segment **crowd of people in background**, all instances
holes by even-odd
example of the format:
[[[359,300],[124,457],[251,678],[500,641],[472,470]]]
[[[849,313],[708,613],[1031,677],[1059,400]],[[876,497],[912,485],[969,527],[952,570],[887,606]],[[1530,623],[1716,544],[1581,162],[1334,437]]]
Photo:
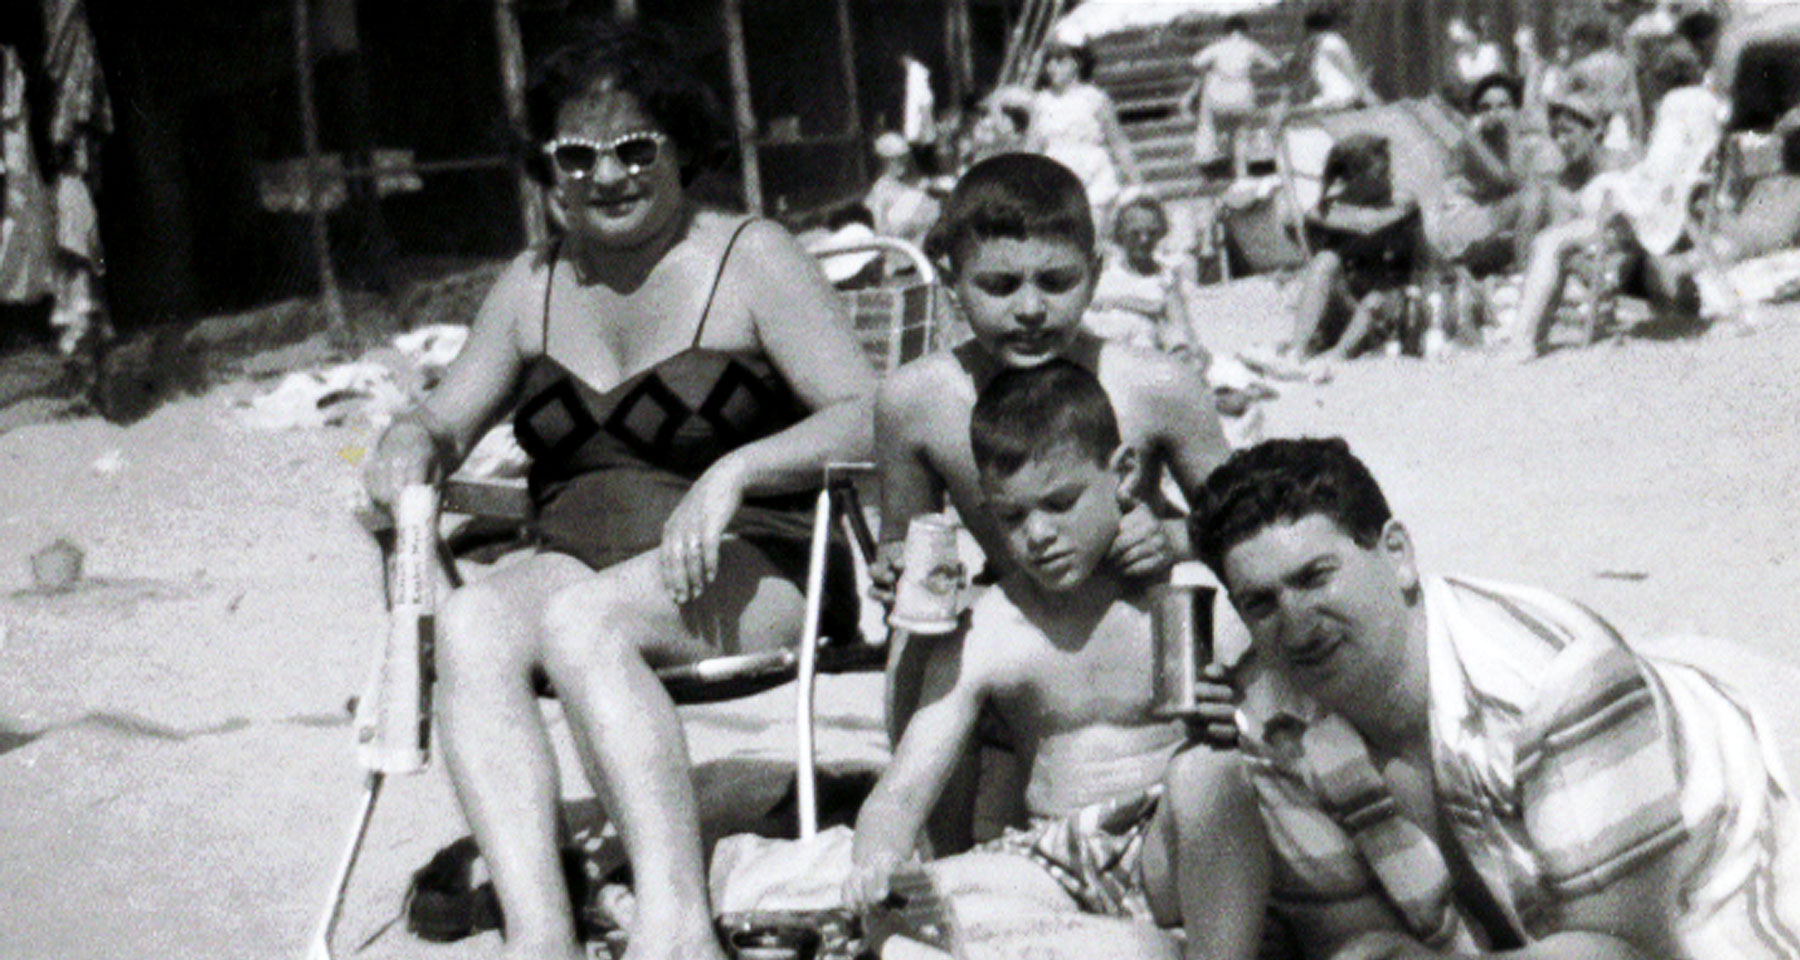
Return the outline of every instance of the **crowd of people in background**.
[[[1289,233],[1310,259],[1291,287],[1292,335],[1271,352],[1291,364],[1347,359],[1389,343],[1417,353],[1425,342],[1497,347],[1528,359],[1552,349],[1558,325],[1579,314],[1582,339],[1597,340],[1621,329],[1620,310],[1709,324],[1744,317],[1747,262],[1782,251],[1800,227],[1781,187],[1789,175],[1786,142],[1799,120],[1784,115],[1800,98],[1780,90],[1780,52],[1795,43],[1780,11],[1737,15],[1700,1],[1620,2],[1555,11],[1538,30],[1524,25],[1509,38],[1496,36],[1486,16],[1452,17],[1444,27],[1443,87],[1434,95],[1461,128],[1444,149],[1445,186],[1430,196],[1417,194],[1404,167],[1352,179],[1326,175],[1316,205],[1284,211]],[[1035,88],[1005,87],[966,103],[932,143],[909,144],[889,132],[875,142],[883,172],[867,199],[878,233],[918,240],[931,216],[926,194],[945,196],[958,171],[988,156],[1021,149],[1053,157],[1081,176],[1106,245],[1103,277],[1164,285],[1177,305],[1209,271],[1193,259],[1221,239],[1214,205],[1174,211],[1155,202],[1110,98],[1093,80],[1096,55],[1084,45],[1051,40]],[[1300,34],[1284,45],[1240,14],[1223,17],[1187,64],[1193,78],[1174,109],[1193,124],[1194,175],[1251,184],[1252,153],[1269,154],[1268,137],[1291,117],[1349,112],[1382,104],[1378,81],[1341,32],[1342,9],[1327,2],[1303,13]],[[1093,326],[1132,341],[1204,356],[1205,319],[1188,313],[1184,335],[1172,335],[1162,308],[1140,311],[1143,322],[1124,323],[1115,298],[1100,299]],[[1371,143],[1338,143],[1324,165],[1340,173],[1384,149]],[[1457,316],[1427,316],[1423,290],[1456,290]],[[1154,248],[1127,243],[1145,223],[1124,224],[1125,217],[1162,222]],[[1343,192],[1399,198],[1368,215]],[[896,204],[920,213],[910,224],[887,223]],[[1752,298],[1784,284],[1749,276]],[[1269,85],[1284,86],[1274,107]]]

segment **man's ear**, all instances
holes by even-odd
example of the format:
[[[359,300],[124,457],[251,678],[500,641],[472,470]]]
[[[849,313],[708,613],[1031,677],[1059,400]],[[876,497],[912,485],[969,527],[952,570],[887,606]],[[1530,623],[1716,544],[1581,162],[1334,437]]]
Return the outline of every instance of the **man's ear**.
[[[1116,483],[1116,494],[1123,508],[1127,508],[1136,502],[1140,479],[1141,463],[1136,449],[1129,444],[1121,444],[1113,453],[1107,463],[1107,470],[1114,475]]]
[[[1404,592],[1410,594],[1418,589],[1420,582],[1413,545],[1408,530],[1397,520],[1391,519],[1384,525],[1376,547],[1392,564],[1398,582]]]

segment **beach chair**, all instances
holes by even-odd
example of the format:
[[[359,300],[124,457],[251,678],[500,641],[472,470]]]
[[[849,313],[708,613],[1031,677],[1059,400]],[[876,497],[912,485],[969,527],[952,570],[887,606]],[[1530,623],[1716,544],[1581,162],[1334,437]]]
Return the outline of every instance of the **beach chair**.
[[[795,647],[759,653],[716,657],[656,671],[677,706],[721,702],[755,695],[795,681],[795,792],[800,840],[810,840],[818,830],[818,814],[814,693],[817,676],[886,669],[886,635],[827,637],[821,635],[827,555],[837,527],[852,545],[860,594],[877,544],[863,490],[873,477],[873,463],[825,464],[814,512],[801,639]],[[936,270],[918,246],[893,238],[873,238],[811,251],[816,259],[881,252],[904,260],[906,266],[888,286],[846,292],[856,335],[876,368],[883,372],[947,344],[953,335]],[[460,529],[440,533],[432,548],[447,581],[453,588],[464,582],[459,544],[492,542],[494,530],[509,531],[515,543],[528,543],[532,507],[523,478],[474,476],[460,471],[439,485],[440,508]],[[333,883],[330,899],[309,943],[307,960],[330,960],[329,944],[361,843],[373,811],[382,772],[371,768],[371,779]],[[366,507],[357,517],[381,548],[392,608],[397,525],[386,513]],[[423,655],[424,682],[429,683],[429,650]],[[470,537],[468,527],[481,531]]]

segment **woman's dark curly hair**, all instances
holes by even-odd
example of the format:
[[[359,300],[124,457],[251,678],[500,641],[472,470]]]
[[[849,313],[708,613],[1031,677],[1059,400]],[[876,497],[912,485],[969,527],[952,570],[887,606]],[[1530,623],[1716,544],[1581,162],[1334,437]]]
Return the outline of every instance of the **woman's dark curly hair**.
[[[548,184],[554,175],[538,147],[555,137],[558,114],[566,103],[589,92],[603,80],[634,98],[659,128],[673,140],[682,164],[681,183],[689,185],[701,174],[722,164],[728,152],[727,130],[715,94],[676,53],[674,41],[663,30],[592,19],[572,26],[569,40],[536,67],[525,93],[527,130],[532,142],[525,145],[526,167],[533,178]]]

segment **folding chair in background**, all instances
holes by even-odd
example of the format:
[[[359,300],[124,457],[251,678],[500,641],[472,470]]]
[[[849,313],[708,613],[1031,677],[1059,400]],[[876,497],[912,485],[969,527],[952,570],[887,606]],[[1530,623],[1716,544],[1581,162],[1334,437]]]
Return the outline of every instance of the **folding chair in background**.
[[[371,662],[370,679],[356,705],[359,762],[366,771],[364,792],[321,916],[307,944],[306,960],[331,960],[330,944],[354,867],[387,774],[417,772],[426,768],[430,709],[432,588],[440,573],[451,588],[463,583],[453,536],[440,527],[440,513],[457,515],[488,530],[507,528],[529,532],[533,512],[523,479],[480,477],[458,472],[438,488],[420,487],[405,490],[393,517],[371,507],[359,511],[358,519],[380,545],[391,625],[388,638]],[[799,839],[811,840],[818,826],[814,683],[819,675],[882,671],[887,661],[886,636],[822,637],[821,628],[827,558],[835,527],[840,527],[854,548],[860,594],[877,543],[860,488],[873,476],[872,463],[826,463],[814,512],[801,639],[794,648],[718,657],[656,671],[677,706],[741,699],[795,681],[796,787]],[[845,292],[857,338],[881,373],[949,343],[937,272],[917,245],[893,238],[874,238],[811,252],[816,259],[876,252],[902,257],[909,266],[884,286]]]

